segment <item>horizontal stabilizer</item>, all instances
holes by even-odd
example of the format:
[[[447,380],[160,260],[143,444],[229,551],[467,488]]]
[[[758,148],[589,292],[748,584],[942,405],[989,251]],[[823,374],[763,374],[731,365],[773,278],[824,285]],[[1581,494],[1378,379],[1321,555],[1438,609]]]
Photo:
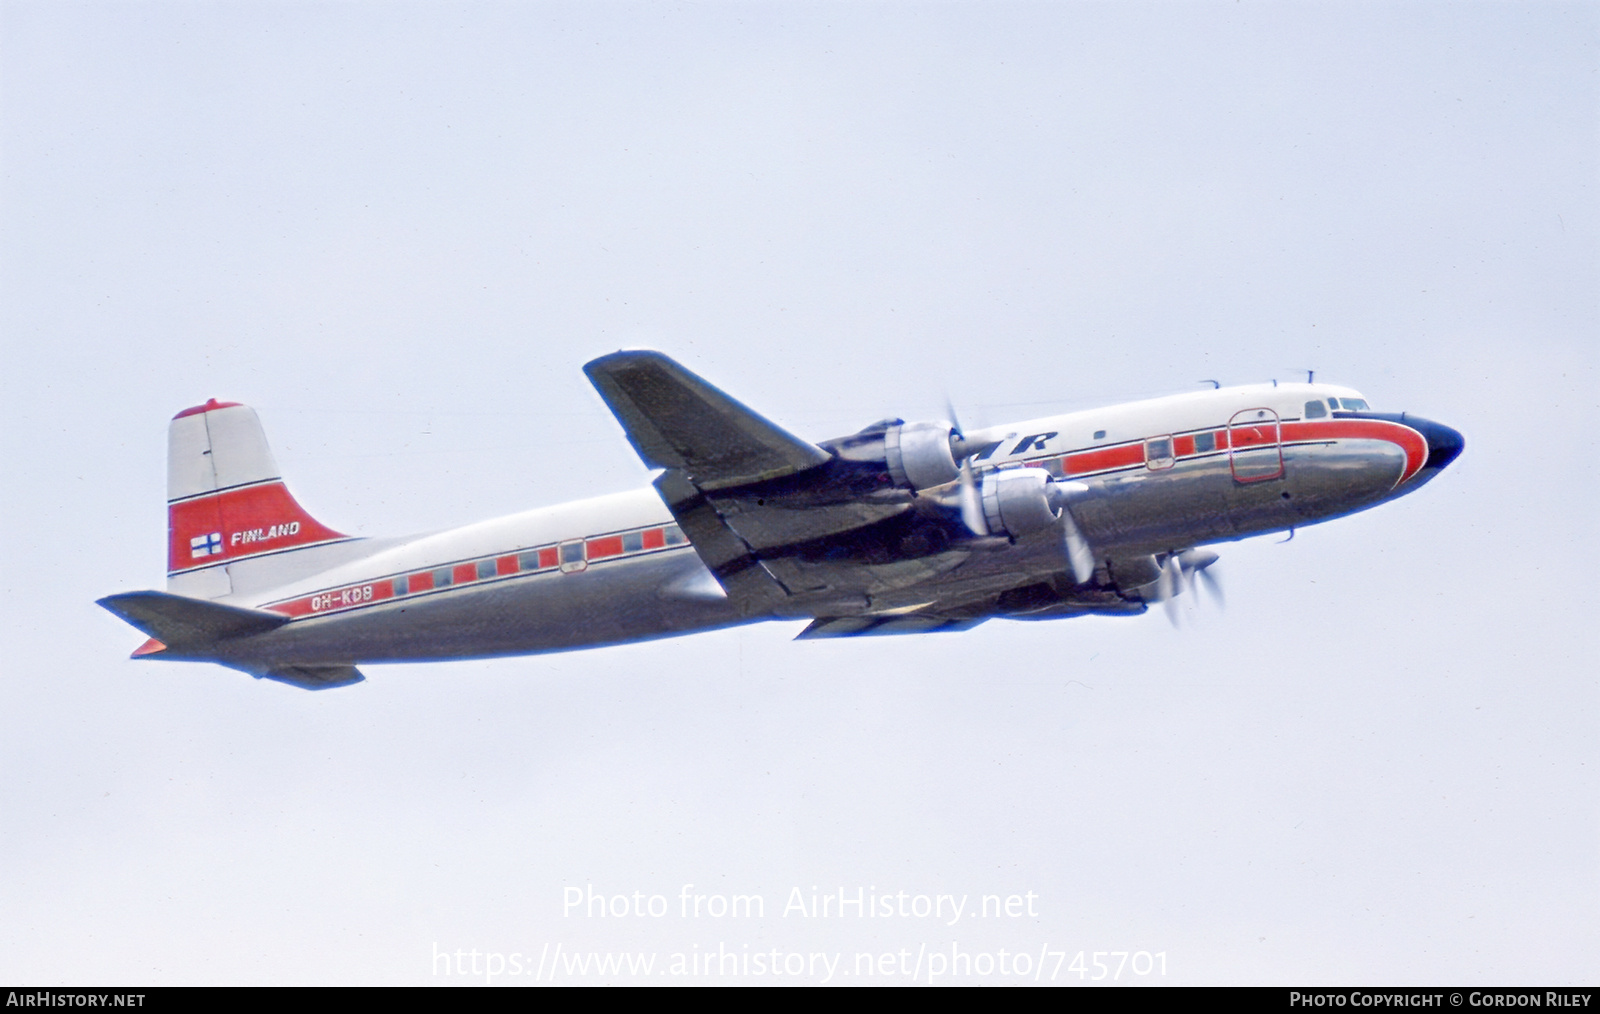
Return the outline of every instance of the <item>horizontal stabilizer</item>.
[[[816,619],[794,639],[811,639],[920,633],[967,630],[983,622],[986,617],[964,618],[933,615],[923,615],[821,617]]]
[[[322,690],[351,685],[362,681],[366,678],[356,667],[348,665],[333,665],[329,666],[282,666],[256,674],[261,678],[270,679],[308,690]]]
[[[275,613],[226,605],[158,591],[140,591],[109,596],[98,600],[99,604],[169,648],[181,651],[232,638],[265,632],[288,622],[288,617]]]
[[[821,465],[831,459],[827,451],[795,436],[756,413],[664,355],[650,351],[623,351],[596,359],[583,368],[624,429],[630,441],[649,468],[683,469],[700,490],[729,488],[784,476]]]

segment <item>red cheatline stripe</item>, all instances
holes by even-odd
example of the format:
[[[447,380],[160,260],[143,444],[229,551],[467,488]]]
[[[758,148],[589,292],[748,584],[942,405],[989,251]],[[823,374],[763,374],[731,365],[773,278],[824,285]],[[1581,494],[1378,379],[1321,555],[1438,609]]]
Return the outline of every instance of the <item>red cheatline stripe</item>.
[[[1139,443],[1071,454],[1064,459],[1064,470],[1067,475],[1078,475],[1144,464],[1143,444]]]
[[[295,618],[329,613],[404,599],[418,594],[491,579],[478,577],[478,565],[493,561],[496,578],[555,571],[558,567],[559,553],[554,545],[465,562],[450,564],[336,588],[267,605],[263,608]],[[621,534],[585,540],[587,559],[591,561],[626,554]],[[641,552],[664,548],[666,544],[664,527],[641,531]],[[434,573],[448,570],[451,583],[439,589],[434,579]],[[533,567],[522,567],[523,557],[532,557]],[[404,581],[405,592],[397,592],[397,584]]]
[[[1380,420],[1345,419],[1311,422],[1283,423],[1283,442],[1307,440],[1375,439],[1387,441],[1401,448],[1406,456],[1406,465],[1396,485],[1403,483],[1415,475],[1426,463],[1428,451],[1426,439],[1419,432],[1401,424]]]
[[[1286,444],[1303,441],[1354,439],[1381,439],[1399,446],[1406,455],[1406,465],[1399,482],[1403,482],[1414,476],[1427,461],[1427,443],[1420,433],[1401,424],[1378,420],[1345,420],[1281,423],[1280,443]],[[1070,453],[1059,459],[1064,476],[1079,476],[1138,466],[1145,462],[1143,445],[1142,441],[1113,447]],[[1174,437],[1174,454],[1180,458],[1229,450],[1231,444],[1239,448],[1262,447],[1272,444],[1272,426],[1239,426],[1230,431],[1226,429],[1211,430],[1216,445],[1212,451],[1199,451],[1194,444],[1197,433]]]

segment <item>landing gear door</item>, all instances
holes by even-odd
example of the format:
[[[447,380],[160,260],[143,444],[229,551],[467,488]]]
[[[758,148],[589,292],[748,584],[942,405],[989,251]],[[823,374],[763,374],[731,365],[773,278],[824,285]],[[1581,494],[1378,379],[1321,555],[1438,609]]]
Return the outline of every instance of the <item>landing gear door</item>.
[[[1266,408],[1254,408],[1235,413],[1230,420],[1228,430],[1230,461],[1233,477],[1238,483],[1249,483],[1281,478],[1284,473],[1279,418],[1274,410]]]

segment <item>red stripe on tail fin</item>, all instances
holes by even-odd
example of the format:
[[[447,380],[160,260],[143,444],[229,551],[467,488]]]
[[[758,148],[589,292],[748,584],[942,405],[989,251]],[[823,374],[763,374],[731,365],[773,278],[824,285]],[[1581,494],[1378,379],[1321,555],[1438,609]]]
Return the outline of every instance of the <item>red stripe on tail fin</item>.
[[[254,485],[194,497],[169,504],[169,573],[223,563],[274,552],[349,538],[313,519],[296,501],[279,478]]]

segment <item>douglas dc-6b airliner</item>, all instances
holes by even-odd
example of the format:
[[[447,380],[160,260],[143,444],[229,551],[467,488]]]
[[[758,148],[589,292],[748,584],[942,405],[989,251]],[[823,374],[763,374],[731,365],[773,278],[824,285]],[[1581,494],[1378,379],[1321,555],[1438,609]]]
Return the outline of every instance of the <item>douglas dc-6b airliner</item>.
[[[1458,431],[1414,416],[1373,412],[1358,391],[1317,382],[1219,388],[965,432],[951,421],[883,420],[851,435],[814,443],[793,435],[658,352],[623,351],[591,361],[584,369],[647,467],[661,472],[649,489],[552,506],[414,538],[365,538],[343,535],[312,518],[289,493],[251,408],[214,400],[178,413],[168,429],[168,588],[111,595],[99,603],[150,636],[133,658],[210,662],[313,690],[362,681],[358,664],[544,653],[650,639],[763,620],[809,620],[801,639],[964,630],[990,619],[1040,620],[1092,614],[1137,614],[1210,580],[1211,544],[1327,521],[1414,491],[1441,472],[1464,448]]]

